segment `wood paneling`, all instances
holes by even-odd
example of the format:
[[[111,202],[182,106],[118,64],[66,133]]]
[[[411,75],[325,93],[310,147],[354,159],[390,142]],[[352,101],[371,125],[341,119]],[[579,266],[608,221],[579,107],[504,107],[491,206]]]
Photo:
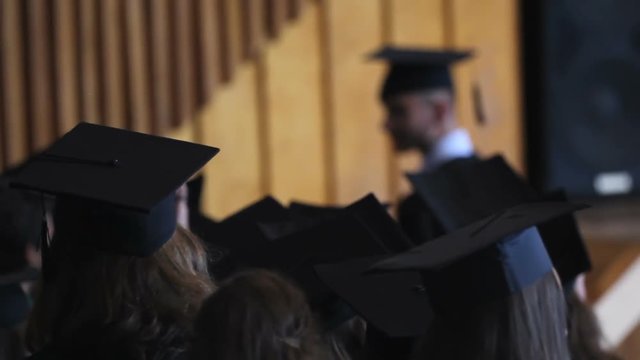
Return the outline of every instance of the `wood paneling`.
[[[102,122],[101,104],[99,61],[101,55],[99,52],[99,32],[97,19],[98,13],[98,5],[97,0],[83,0],[78,2],[79,10],[79,19],[80,23],[79,34],[81,80],[80,85],[80,119],[87,122],[98,123]]]
[[[386,42],[420,46],[478,46],[480,56],[458,72],[460,117],[469,126],[480,151],[505,150],[511,162],[520,158],[515,35],[515,5],[506,0],[491,0],[479,5],[469,0],[382,0],[370,1],[348,0],[196,0],[190,1],[150,0],[2,0],[0,35],[4,45],[0,51],[2,160],[17,162],[34,149],[42,148],[81,119],[220,146],[223,153],[204,170],[209,176],[206,209],[219,217],[268,192],[286,201],[292,198],[317,202],[346,203],[372,190],[385,200],[395,200],[398,193],[410,191],[402,173],[421,165],[417,156],[394,154],[382,126],[384,113],[377,96],[386,65],[364,61],[365,54]],[[469,91],[476,82],[482,93],[489,125],[482,128],[476,127]]]
[[[27,137],[26,88],[26,83],[23,52],[25,41],[22,18],[20,14],[21,0],[6,0],[1,3],[2,8],[0,22],[2,41],[2,62],[2,85],[4,89],[2,95],[3,107],[4,139],[5,143],[4,148],[7,165],[10,166],[22,160],[27,154]]]
[[[47,146],[55,136],[54,123],[55,115],[54,110],[52,50],[50,27],[52,21],[50,7],[47,1],[41,0],[28,0],[27,4],[28,58],[29,71],[30,125],[30,139],[32,150],[38,151]]]
[[[147,43],[145,33],[146,26],[148,19],[145,10],[143,0],[127,0],[125,3],[125,25],[127,40],[127,61],[129,82],[130,106],[130,112],[129,116],[131,129],[140,132],[150,132],[151,128],[150,123],[150,111],[149,71],[149,65],[147,57]],[[193,96],[189,92],[186,96]]]
[[[166,133],[171,126],[175,115],[174,106],[175,101],[172,95],[173,88],[172,65],[172,49],[171,36],[172,30],[170,16],[169,0],[154,0],[149,3],[149,8],[151,31],[150,36],[151,52],[151,74],[153,86],[151,86],[152,106],[152,110],[154,122],[154,130],[158,133]],[[209,79],[208,75],[205,79]]]
[[[325,156],[325,146],[322,101],[320,91],[322,82],[321,75],[321,51],[317,32],[319,28],[318,7],[309,6],[306,14],[266,50],[266,74],[268,102],[268,124],[270,136],[269,144],[272,161],[271,165],[271,192],[284,201],[294,198],[308,201],[319,202],[327,201],[327,184]]]
[[[477,149],[481,154],[490,155],[498,152],[502,153],[512,166],[521,171],[523,170],[522,128],[520,94],[518,44],[517,3],[509,0],[496,0],[485,2],[469,0],[453,0],[452,38],[454,46],[462,48],[473,48],[476,54],[475,58],[456,67],[457,99],[459,106],[459,117],[465,127],[469,129]]]
[[[205,168],[205,200],[202,206],[206,212],[216,217],[222,217],[244,206],[262,195],[261,182],[261,169],[259,151],[259,139],[258,124],[259,124],[257,83],[257,72],[255,64],[247,64],[238,69],[233,83],[218,90],[214,101],[205,108],[198,116],[199,125],[207,144],[213,145],[221,148],[221,153]]]
[[[332,149],[328,149],[326,153],[334,155],[335,199],[339,204],[352,201],[373,190],[381,198],[388,198],[389,190],[387,171],[387,140],[382,127],[382,113],[377,98],[377,90],[384,68],[380,63],[365,62],[365,54],[380,46],[383,41],[380,32],[382,6],[356,0],[326,0],[323,15],[323,31],[326,37],[324,46],[327,94],[327,118],[331,122],[329,138]]]
[[[101,35],[103,50],[102,56],[103,64],[102,79],[104,95],[104,121],[106,125],[122,128],[126,126],[126,112],[125,105],[127,93],[125,89],[124,62],[124,55],[125,44],[123,44],[123,22],[121,16],[121,0],[103,0],[99,2],[101,6],[100,13]]]
[[[78,51],[77,34],[77,7],[74,6],[73,0],[57,0],[53,2],[53,15],[55,54],[56,94],[57,108],[57,130],[60,135],[70,130],[79,121],[79,92],[77,52]]]

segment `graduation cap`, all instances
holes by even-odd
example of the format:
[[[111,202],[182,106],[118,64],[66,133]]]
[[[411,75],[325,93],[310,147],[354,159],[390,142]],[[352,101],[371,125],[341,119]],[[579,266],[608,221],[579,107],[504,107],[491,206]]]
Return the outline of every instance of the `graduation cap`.
[[[318,277],[333,291],[337,294],[357,313],[366,320],[368,324],[386,336],[393,338],[408,337],[415,337],[423,334],[432,318],[433,314],[429,305],[429,301],[419,272],[415,271],[382,273],[363,275],[365,271],[378,262],[390,256],[386,255],[353,259],[333,264],[323,264],[314,266]]]
[[[214,156],[219,152],[217,148],[92,124],[81,123],[58,140],[45,151],[30,160],[11,182],[13,186],[49,194],[56,195],[56,209],[55,213],[56,237],[73,237],[101,250],[136,256],[149,256],[170,239],[176,229],[176,217],[175,190]]]
[[[567,201],[566,196],[559,192],[541,196],[526,183],[524,179],[517,175],[501,156],[496,156],[487,160],[469,159],[455,160],[432,172],[408,175],[415,190],[446,233],[450,232],[495,213],[519,204],[544,201]],[[564,284],[569,288],[577,275],[590,269],[590,261],[583,241],[578,231],[576,223],[572,213],[545,223],[538,224],[538,228],[550,256]]]
[[[486,160],[470,159],[457,159],[446,164],[434,171],[408,175],[411,184],[446,233],[454,230],[490,215],[496,212],[518,204],[539,200],[538,194],[521,179],[509,166],[501,156],[496,156]]]
[[[538,225],[538,228],[556,270],[566,291],[573,291],[575,280],[581,274],[590,271],[592,267],[589,254],[583,239],[581,235],[575,218],[573,214],[568,214]],[[563,190],[556,190],[543,195],[542,199],[546,201],[567,201],[567,196]]]
[[[324,320],[326,327],[331,328],[350,318],[353,314],[339,299],[317,276],[314,270],[315,264],[334,263],[353,258],[386,254],[386,249],[376,238],[365,224],[351,214],[344,214],[337,217],[325,220],[305,229],[268,243],[258,252],[261,256],[255,258],[253,266],[271,269],[282,272],[295,281],[305,292],[312,307],[318,312]]]
[[[340,207],[330,206],[324,207],[296,202],[292,202],[289,207],[291,215],[295,224],[272,224],[262,227],[263,231],[273,237],[275,235],[280,234],[284,235],[288,232],[293,232],[315,222],[347,214],[353,215],[371,230],[371,232],[376,238],[379,243],[383,244],[386,249],[392,252],[398,252],[407,250],[411,247],[411,243],[395,220],[389,214],[385,205],[380,202],[374,194],[370,193],[345,207]]]
[[[449,68],[453,64],[471,56],[473,52],[466,50],[446,50],[407,48],[387,46],[369,55],[369,59],[386,61],[391,64],[382,88],[381,97],[384,101],[390,97],[404,93],[435,88],[453,88],[453,83]]]
[[[505,210],[399,255],[381,261],[371,267],[370,272],[420,271],[431,303],[438,312],[453,309],[457,306],[467,306],[473,303],[489,301],[512,294],[534,284],[554,268],[535,225],[551,220],[587,207],[588,206],[569,203],[540,202],[519,205]]]

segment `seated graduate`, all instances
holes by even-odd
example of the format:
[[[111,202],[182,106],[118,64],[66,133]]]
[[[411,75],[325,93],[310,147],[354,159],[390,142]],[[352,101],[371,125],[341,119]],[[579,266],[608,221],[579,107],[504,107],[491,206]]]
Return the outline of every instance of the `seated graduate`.
[[[322,283],[315,273],[313,266],[320,263],[342,261],[363,256],[384,255],[408,249],[409,242],[397,223],[391,218],[386,209],[373,195],[370,194],[343,208],[333,207],[323,208],[315,206],[295,204],[290,205],[291,217],[300,221],[292,226],[261,226],[273,243],[260,252],[264,255],[256,265],[273,268],[286,273],[300,285],[307,294],[313,310],[318,317],[321,331],[334,359],[356,359],[363,358],[369,329],[365,321],[360,317],[332,290]],[[376,345],[386,344],[383,339],[379,339]],[[402,358],[398,353],[394,353],[396,359]]]
[[[36,299],[27,329],[27,343],[34,359],[178,359],[186,356],[191,324],[202,302],[214,289],[207,271],[207,257],[204,247],[197,238],[176,224],[175,190],[218,152],[215,148],[84,123],[78,125],[41,154],[30,160],[13,181],[14,186],[56,195],[54,220],[56,229],[53,240],[45,239],[42,245],[42,278],[40,293]]]
[[[43,212],[41,207],[29,201],[19,191],[8,188],[8,182],[0,177],[0,359],[12,360],[17,359],[23,359],[26,354],[23,338],[23,327],[29,313],[31,305],[31,299],[25,289],[32,281],[36,280],[39,274],[38,270],[32,267],[27,257],[28,247],[33,244],[37,244],[40,237],[40,228]]]
[[[535,225],[580,209],[581,206],[565,203],[537,203],[517,206],[503,211],[402,254],[381,260],[377,258],[365,258],[337,264],[328,264],[317,267],[318,274],[368,321],[382,330],[395,335],[422,334],[422,339],[414,355],[414,359],[497,359],[501,360],[570,359],[566,333],[565,306],[562,289]]]
[[[199,313],[195,323],[195,335],[191,355],[191,360],[301,360],[328,359],[326,352],[322,345],[311,310],[302,291],[279,275],[265,270],[249,270],[236,273],[221,283],[217,291],[206,300]]]

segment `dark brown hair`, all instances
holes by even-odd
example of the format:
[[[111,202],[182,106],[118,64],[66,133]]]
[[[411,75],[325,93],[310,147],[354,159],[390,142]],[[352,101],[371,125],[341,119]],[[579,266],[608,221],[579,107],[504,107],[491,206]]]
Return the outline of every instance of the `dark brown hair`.
[[[199,239],[186,230],[179,227],[171,239],[152,255],[144,258],[102,252],[82,244],[78,240],[63,238],[55,239],[51,248],[51,272],[46,273],[27,326],[27,346],[32,351],[36,351],[48,345],[63,351],[90,351],[94,355],[101,351],[126,359],[171,359],[186,351],[188,332],[191,322],[198,310],[201,303],[214,289],[207,271],[207,257],[205,249]],[[92,357],[85,353],[86,358]]]
[[[565,302],[562,291],[554,273],[549,273],[533,285],[508,297],[475,306],[437,315],[433,325],[417,351],[415,359],[482,360],[566,360],[570,359],[566,335],[565,316]]]
[[[192,359],[197,360],[211,359],[222,360],[290,360],[323,358],[312,314],[303,292],[281,277],[267,270],[251,270],[234,275],[221,284],[218,290],[204,303],[195,323],[195,334],[192,352]]]
[[[597,319],[589,307],[581,301],[575,292],[571,291],[567,296],[567,308],[569,335],[569,342],[572,358],[578,360],[622,360],[618,356],[603,349],[603,337]]]

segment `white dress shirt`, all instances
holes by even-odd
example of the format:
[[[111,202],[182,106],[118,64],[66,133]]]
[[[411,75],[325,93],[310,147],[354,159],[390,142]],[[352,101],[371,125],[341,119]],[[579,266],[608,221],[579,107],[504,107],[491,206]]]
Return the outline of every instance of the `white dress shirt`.
[[[474,155],[474,147],[469,133],[464,128],[456,128],[448,133],[435,144],[432,150],[425,158],[425,162],[423,166],[423,170],[428,171],[433,170],[447,162],[459,158],[470,157]]]

